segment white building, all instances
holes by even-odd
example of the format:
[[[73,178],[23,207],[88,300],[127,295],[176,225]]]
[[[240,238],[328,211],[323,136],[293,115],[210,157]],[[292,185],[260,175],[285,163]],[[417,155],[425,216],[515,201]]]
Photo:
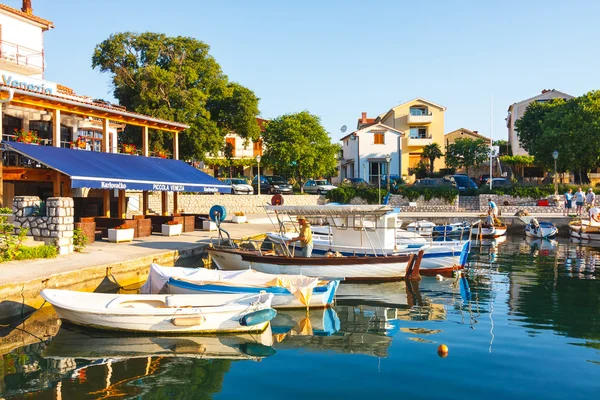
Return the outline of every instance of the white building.
[[[403,132],[397,130],[385,125],[378,123],[357,130],[340,139],[342,143],[342,156],[340,160],[340,179],[353,178],[362,178],[371,183],[376,183],[380,177],[384,179],[388,174],[388,167],[385,156],[390,155],[389,172],[391,176],[399,176],[402,169],[401,161]]]
[[[533,102],[544,102],[560,98],[566,100],[574,98],[574,97],[565,93],[553,89],[551,90],[544,90],[538,95],[522,101],[510,105],[508,109],[508,115],[506,119],[508,131],[508,140],[512,150],[512,155],[528,155],[527,151],[521,147],[516,128],[515,127],[515,122],[523,116],[529,104]]]

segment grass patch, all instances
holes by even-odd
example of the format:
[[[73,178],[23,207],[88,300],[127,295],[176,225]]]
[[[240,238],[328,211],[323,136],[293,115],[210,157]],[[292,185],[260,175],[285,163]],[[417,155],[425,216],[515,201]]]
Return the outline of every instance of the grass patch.
[[[50,245],[42,245],[38,246],[21,246],[20,248],[15,256],[14,260],[22,260],[39,259],[41,258],[46,259],[53,258],[57,257],[58,253],[57,247]]]

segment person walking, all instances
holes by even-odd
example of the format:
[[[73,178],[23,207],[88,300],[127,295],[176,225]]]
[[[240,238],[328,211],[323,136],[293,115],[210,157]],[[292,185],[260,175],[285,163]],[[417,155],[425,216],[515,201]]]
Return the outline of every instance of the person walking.
[[[302,250],[301,257],[311,257],[312,255],[313,245],[312,232],[309,224],[305,217],[299,216],[297,219],[300,226],[299,236],[293,239],[289,240],[285,243],[290,244],[293,242],[300,241]]]
[[[564,195],[564,209],[563,216],[568,216],[568,214],[572,208],[572,200],[573,196],[572,193],[572,189],[568,189],[568,190]]]
[[[576,207],[576,212],[578,216],[582,214],[583,210],[583,206],[585,201],[585,195],[583,192],[581,187],[579,187],[577,192],[575,194]]]
[[[596,196],[592,188],[588,188],[588,191],[586,195],[586,205],[588,209],[588,210],[593,207],[594,207],[595,203],[595,200]]]

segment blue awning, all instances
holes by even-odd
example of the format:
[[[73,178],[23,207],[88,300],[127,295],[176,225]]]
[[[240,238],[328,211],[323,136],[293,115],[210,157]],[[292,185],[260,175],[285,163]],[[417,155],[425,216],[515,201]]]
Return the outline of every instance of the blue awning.
[[[78,188],[117,189],[180,192],[231,193],[231,187],[212,177],[181,161],[177,160],[80,150],[27,144],[16,142],[2,142],[5,150],[12,150],[44,165],[71,177],[71,188]]]

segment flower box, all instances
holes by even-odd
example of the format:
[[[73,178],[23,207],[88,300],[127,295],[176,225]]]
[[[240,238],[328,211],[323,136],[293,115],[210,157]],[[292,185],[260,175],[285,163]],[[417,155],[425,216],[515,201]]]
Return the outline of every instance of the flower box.
[[[172,225],[166,224],[162,224],[161,227],[161,231],[163,236],[172,236],[181,235],[183,226],[182,224],[176,224]]]
[[[203,230],[206,231],[212,231],[217,230],[217,226],[216,226],[215,222],[207,220],[203,221]]]
[[[109,242],[114,243],[127,242],[131,242],[134,237],[134,231],[133,227],[128,229],[108,229],[108,236]]]
[[[244,215],[240,216],[234,215],[232,218],[232,222],[240,224],[248,222],[247,221],[247,217]]]

